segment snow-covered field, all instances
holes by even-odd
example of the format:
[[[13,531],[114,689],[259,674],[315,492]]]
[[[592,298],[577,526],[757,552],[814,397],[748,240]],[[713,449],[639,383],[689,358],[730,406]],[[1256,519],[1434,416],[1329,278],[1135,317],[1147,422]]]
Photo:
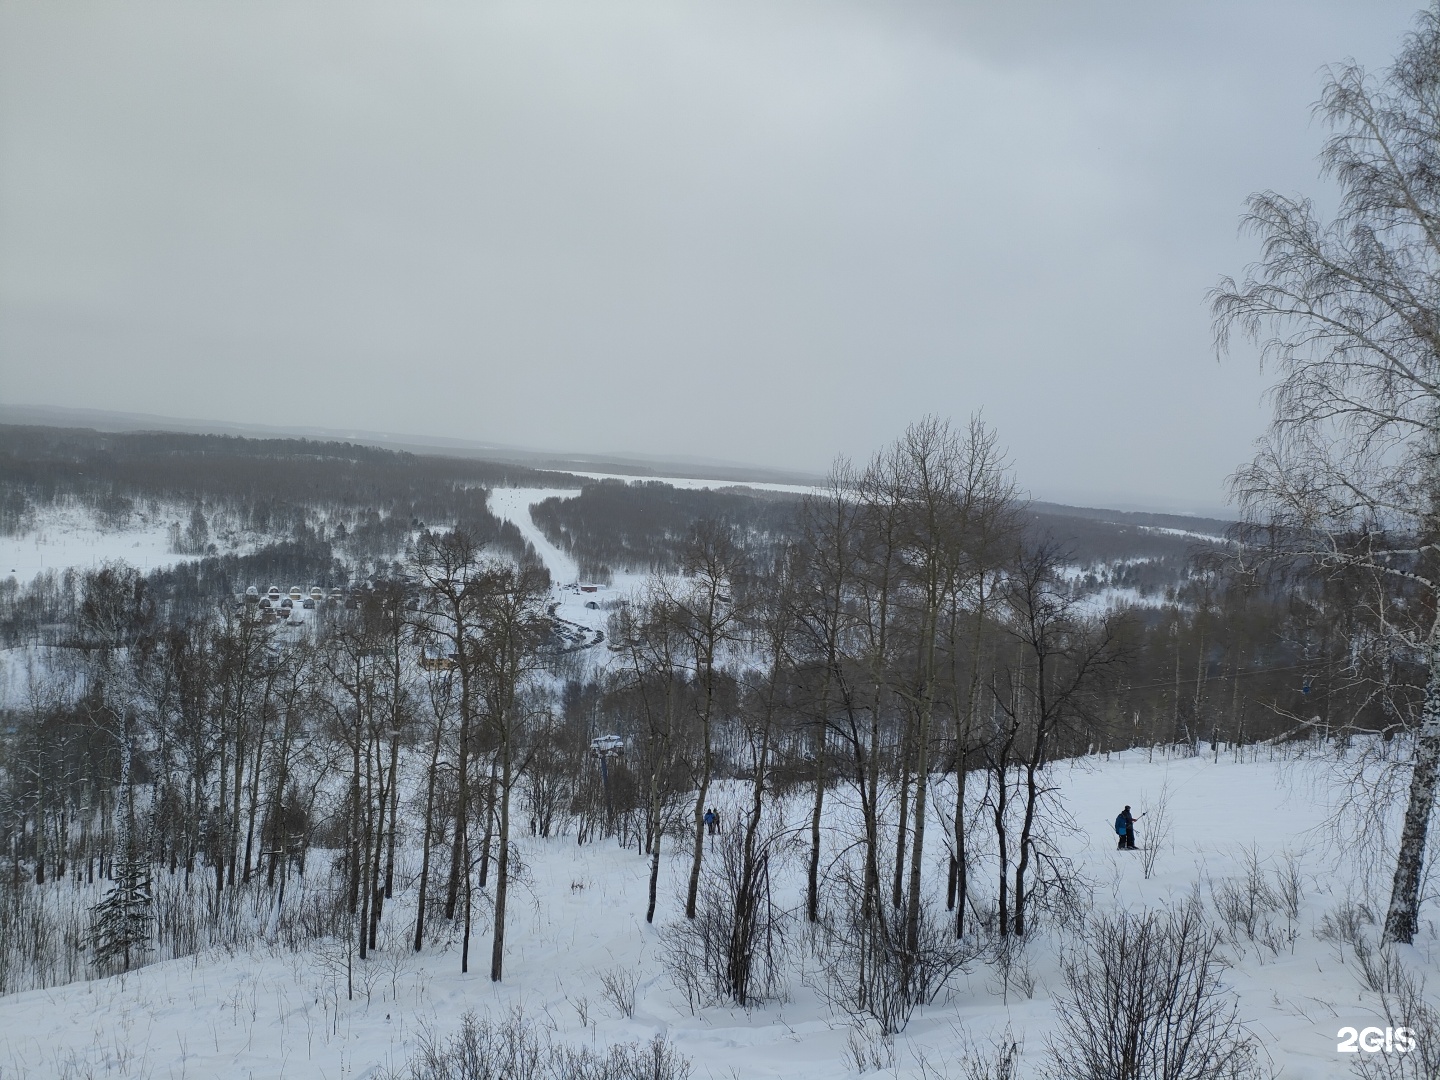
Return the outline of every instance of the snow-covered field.
[[[512,913],[504,982],[488,980],[489,928],[479,919],[469,975],[460,975],[458,947],[412,956],[401,939],[412,910],[408,891],[384,917],[395,939],[363,966],[353,1002],[321,949],[291,953],[268,947],[159,963],[122,977],[18,994],[0,1000],[0,1077],[367,1077],[405,1061],[425,1029],[445,1035],[471,1010],[498,1015],[515,1005],[568,1041],[602,1044],[666,1034],[691,1058],[696,1078],[785,1077],[790,1080],[851,1075],[848,1017],[829,1009],[805,979],[807,935],[797,920],[786,937],[791,953],[788,1000],[751,1010],[711,1007],[692,1014],[664,971],[659,927],[680,918],[686,860],[669,852],[656,928],[645,925],[646,859],[612,842],[577,847],[573,837],[516,840],[527,870]],[[1377,1023],[1378,998],[1366,989],[1349,950],[1316,936],[1323,917],[1348,898],[1380,905],[1345,875],[1341,854],[1320,843],[1327,766],[1320,760],[1147,759],[1144,752],[1094,759],[1052,766],[1071,831],[1060,842],[1100,909],[1173,907],[1198,888],[1208,903],[1214,883],[1243,874],[1249,850],[1268,874],[1281,867],[1286,854],[1299,860],[1304,892],[1294,943],[1275,952],[1254,942],[1232,948],[1227,982],[1239,996],[1241,1014],[1286,1080],[1318,1080],[1346,1075],[1350,1060],[1336,1053],[1337,1029]],[[955,1059],[970,1039],[981,1042],[1008,1025],[1024,1042],[1025,1077],[1041,1062],[1060,986],[1052,927],[1043,923],[1027,949],[1034,997],[1013,990],[1002,1000],[995,970],[978,963],[941,1002],[920,1009],[894,1044],[893,1076],[961,1076]],[[1155,877],[1145,880],[1139,854],[1116,852],[1109,824],[1122,802],[1142,810],[1167,791],[1174,836],[1159,852]],[[605,998],[600,975],[617,967],[639,976],[636,1013],[626,1018]],[[1437,930],[1428,919],[1420,939],[1403,959],[1427,974],[1437,970]],[[794,909],[802,899],[802,868],[795,858],[776,872],[777,900]],[[942,853],[937,843],[928,853],[926,871],[932,890],[941,889]],[[716,802],[732,823],[740,792],[723,786]],[[832,854],[843,837],[827,837]]]
[[[188,557],[171,552],[167,523],[143,523],[112,530],[103,529],[88,511],[77,507],[49,510],[35,529],[16,536],[0,536],[0,575],[13,576],[22,584],[28,583],[44,570],[62,571],[68,567],[90,569],[112,560],[121,560],[146,572],[185,561]]]

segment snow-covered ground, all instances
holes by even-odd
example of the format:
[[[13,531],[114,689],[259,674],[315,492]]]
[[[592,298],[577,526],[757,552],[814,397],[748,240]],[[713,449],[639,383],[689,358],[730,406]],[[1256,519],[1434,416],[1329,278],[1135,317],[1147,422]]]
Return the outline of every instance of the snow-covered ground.
[[[1143,531],[1157,534],[1170,535],[1206,541],[1218,545],[1224,545],[1230,542],[1226,537],[1215,534],[1167,527],[1153,526],[1137,526]]]
[[[353,1002],[321,948],[292,953],[270,946],[159,963],[122,977],[18,994],[0,1000],[0,1077],[370,1077],[407,1059],[423,1030],[448,1034],[470,1010],[498,1015],[514,1005],[567,1040],[600,1045],[665,1033],[692,1059],[697,1080],[777,1076],[788,1080],[855,1075],[848,1060],[849,1019],[827,1007],[805,979],[807,936],[798,920],[785,937],[790,951],[788,999],[748,1011],[714,1006],[692,1014],[664,971],[659,927],[680,919],[686,859],[668,847],[656,928],[644,924],[647,859],[612,842],[577,847],[573,837],[516,840],[526,870],[511,915],[504,982],[489,982],[489,927],[479,918],[469,975],[460,975],[458,947],[413,956],[402,941],[412,912],[408,891],[385,914],[393,940],[363,965]],[[1379,906],[1345,871],[1344,853],[1323,846],[1318,828],[1326,814],[1324,761],[1166,759],[1132,751],[1107,761],[1092,759],[1052,766],[1064,817],[1075,827],[1058,839],[1078,878],[1090,883],[1096,908],[1162,908],[1179,904],[1197,888],[1208,904],[1214,883],[1242,874],[1250,850],[1268,875],[1289,856],[1299,860],[1304,893],[1294,941],[1275,951],[1251,942],[1234,947],[1226,982],[1239,995],[1241,1015],[1285,1080],[1324,1080],[1349,1075],[1350,1059],[1335,1052],[1339,1027],[1378,1024],[1378,998],[1365,988],[1350,950],[1316,936],[1323,917],[1348,898]],[[1042,920],[1026,960],[1035,978],[1032,998],[1014,989],[1003,1000],[994,970],[978,963],[942,1001],[919,1009],[894,1046],[893,1076],[961,1076],[956,1057],[968,1040],[983,1041],[1008,1026],[1024,1040],[1024,1078],[1041,1063],[1060,990],[1053,925]],[[1144,809],[1168,792],[1173,839],[1160,847],[1155,877],[1144,879],[1140,853],[1116,852],[1110,823],[1122,802]],[[600,976],[619,967],[639,979],[635,1015],[628,1019],[607,1001]],[[802,903],[804,870],[797,856],[772,869],[778,902],[793,910]],[[1433,978],[1440,952],[1431,912],[1415,947],[1403,950],[1404,961]],[[937,840],[926,853],[928,889],[942,892],[943,852]],[[715,800],[726,821],[735,821],[741,792],[723,784]],[[848,838],[838,830],[826,834],[831,856]],[[1141,819],[1142,843],[1154,818]],[[803,805],[789,807],[799,826]],[[413,881],[413,865],[399,879]]]
[[[34,529],[15,536],[0,536],[0,576],[13,576],[24,585],[46,569],[61,571],[69,567],[90,569],[112,560],[121,560],[146,572],[185,561],[188,557],[171,552],[167,522],[137,524],[113,530],[103,529],[88,511],[76,506],[48,510]]]
[[[1095,592],[1078,597],[1074,609],[1077,614],[1090,618],[1099,617],[1111,612],[1131,608],[1162,607],[1170,602],[1162,591],[1156,591],[1147,595],[1136,588],[1106,585]]]
[[[42,685],[65,669],[63,665],[73,662],[71,650],[38,646],[0,649],[0,709],[21,708],[31,699],[31,689]]]

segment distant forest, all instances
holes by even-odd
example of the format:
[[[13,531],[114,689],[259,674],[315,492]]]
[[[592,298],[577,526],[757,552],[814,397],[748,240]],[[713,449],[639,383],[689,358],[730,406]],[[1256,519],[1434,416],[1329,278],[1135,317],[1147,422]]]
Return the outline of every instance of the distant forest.
[[[190,611],[259,582],[278,581],[333,586],[394,575],[407,542],[423,527],[463,527],[480,541],[522,560],[536,557],[517,528],[493,515],[486,504],[491,486],[579,487],[576,476],[512,464],[396,451],[339,442],[165,433],[106,433],[81,429],[0,425],[0,535],[17,535],[41,526],[47,516],[66,509],[83,511],[102,529],[167,526],[173,551],[195,558],[150,575],[155,600]],[[742,487],[691,490],[652,480],[585,482],[576,497],[553,497],[536,506],[531,517],[548,539],[577,559],[582,577],[609,583],[613,572],[675,571],[697,520],[715,521],[744,538],[752,552],[769,557],[798,538],[799,496]],[[1223,535],[1226,522],[1169,515],[1126,513],[1031,502],[1024,513],[1030,534],[1055,539],[1076,571],[1069,581],[1077,595],[1129,588],[1154,603],[1177,602],[1196,587],[1190,566],[1198,543],[1193,533]],[[12,644],[29,628],[65,625],[73,614],[76,584],[53,572],[25,586],[0,580],[0,640]]]
[[[481,541],[524,561],[535,556],[516,527],[495,517],[487,507],[490,486],[574,484],[573,477],[516,466],[440,456],[430,457],[345,443],[287,439],[266,440],[172,433],[104,433],[88,430],[0,425],[0,535],[18,535],[40,526],[48,515],[71,508],[90,514],[104,530],[169,524],[173,550],[200,558],[150,574],[150,591],[156,602],[189,611],[258,583],[276,581],[335,586],[391,573],[408,540],[423,527],[463,527]],[[78,593],[63,573],[49,572],[28,586],[0,579],[0,639],[13,644],[23,627],[65,625]]]
[[[199,501],[232,510],[246,526],[260,532],[277,532],[312,519],[316,510],[364,530],[367,517],[480,525],[494,520],[485,507],[489,486],[571,484],[574,477],[516,466],[442,456],[424,456],[345,443],[290,439],[258,440],[235,437],[163,433],[103,433],[90,430],[0,426],[0,533],[13,534],[29,528],[37,511],[70,500],[98,512],[109,525],[123,527],[150,502],[187,503]]]
[[[681,552],[697,519],[713,520],[746,536],[749,546],[767,548],[795,536],[799,496],[758,492],[748,488],[701,490],[677,488],[663,482],[607,480],[586,485],[577,497],[547,499],[532,509],[532,519],[549,540],[576,558],[582,576],[607,583],[613,570],[645,572],[671,570],[679,567]]]
[[[797,540],[800,496],[741,487],[713,490],[680,489],[662,482],[608,480],[586,484],[579,496],[549,498],[532,509],[532,519],[549,540],[578,560],[581,576],[607,584],[613,571],[645,572],[675,570],[692,525],[701,518],[717,521],[748,536],[747,544],[771,550]],[[1146,596],[1173,597],[1185,589],[1195,549],[1219,545],[1230,523],[1212,519],[1070,507],[1036,502],[1026,507],[1026,524],[1032,538],[1056,541],[1066,556],[1066,561],[1084,571],[1074,582],[1078,591],[1093,592],[1106,587],[1132,589]]]

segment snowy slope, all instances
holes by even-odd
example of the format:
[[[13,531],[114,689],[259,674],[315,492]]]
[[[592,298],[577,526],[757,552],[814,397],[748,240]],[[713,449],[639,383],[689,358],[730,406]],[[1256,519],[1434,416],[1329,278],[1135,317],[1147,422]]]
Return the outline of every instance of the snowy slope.
[[[412,957],[397,939],[368,962],[370,993],[350,1002],[318,949],[292,954],[275,947],[166,962],[117,978],[15,995],[0,1001],[0,1076],[366,1077],[405,1059],[423,1028],[448,1033],[467,1010],[499,1012],[515,1004],[571,1041],[603,1044],[667,1033],[694,1062],[696,1078],[781,1077],[791,1080],[847,1075],[848,1019],[829,1010],[802,976],[805,936],[795,924],[789,1000],[750,1011],[711,1007],[692,1015],[662,969],[659,931],[644,924],[646,859],[611,843],[577,847],[573,836],[544,840],[523,836],[516,841],[527,870],[512,917],[504,983],[487,979],[488,927],[477,927],[470,975],[460,975],[457,948]],[[1364,989],[1351,955],[1316,935],[1322,916],[1363,885],[1336,871],[1334,855],[1319,843],[1327,765],[1323,761],[1168,759],[1136,753],[1057,765],[1053,775],[1074,831],[1061,837],[1062,850],[1092,887],[1095,907],[1164,907],[1241,871],[1250,845],[1268,871],[1288,852],[1301,861],[1305,894],[1293,949],[1239,948],[1228,981],[1240,995],[1241,1012],[1286,1080],[1321,1080],[1348,1075],[1349,1060],[1335,1053],[1337,1028],[1376,1022],[1377,996]],[[1053,1019],[1053,995],[1059,990],[1053,929],[1042,927],[1027,950],[1036,982],[1033,999],[1014,990],[1002,1001],[994,971],[978,964],[947,1000],[919,1010],[894,1047],[895,1076],[961,1076],[954,1060],[967,1039],[983,1040],[1008,1025],[1025,1040],[1024,1076],[1035,1075]],[[1161,848],[1156,876],[1145,881],[1138,854],[1116,852],[1109,824],[1122,802],[1143,810],[1168,789],[1174,844]],[[606,1003],[598,975],[616,966],[639,973],[638,1008],[631,1020]],[[669,847],[657,923],[677,921],[687,862]],[[777,899],[789,907],[801,902],[803,869],[797,857],[775,869]],[[1404,959],[1434,979],[1438,950],[1432,922]],[[398,940],[412,914],[407,893],[385,916]],[[942,889],[939,840],[928,851],[926,872],[933,889]],[[841,794],[825,841],[831,853],[843,842]],[[715,801],[732,822],[741,792],[724,786]]]
[[[489,510],[498,517],[515,525],[526,541],[530,543],[550,572],[553,581],[557,584],[572,584],[578,582],[578,566],[570,556],[548,540],[542,531],[533,523],[530,507],[551,497],[574,498],[579,492],[573,489],[510,488],[495,488],[490,491],[488,502]]]

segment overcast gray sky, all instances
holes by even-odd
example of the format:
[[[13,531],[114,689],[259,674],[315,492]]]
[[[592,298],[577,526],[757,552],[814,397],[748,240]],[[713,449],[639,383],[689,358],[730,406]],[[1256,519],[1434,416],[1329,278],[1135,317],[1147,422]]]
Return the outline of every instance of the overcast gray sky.
[[[1350,56],[1379,69],[1409,27],[1415,1],[1261,0],[958,3],[578,2],[89,4],[0,2],[0,400],[230,420],[431,434],[566,451],[680,454],[822,471],[838,452],[862,459],[926,411],[963,419],[980,408],[1011,449],[1020,482],[1040,497],[1212,510],[1265,420],[1253,358],[1214,361],[1204,291],[1254,255],[1235,230],[1245,195],[1259,188],[1322,193],[1314,161],[1324,130],[1309,119],[1323,64]]]

